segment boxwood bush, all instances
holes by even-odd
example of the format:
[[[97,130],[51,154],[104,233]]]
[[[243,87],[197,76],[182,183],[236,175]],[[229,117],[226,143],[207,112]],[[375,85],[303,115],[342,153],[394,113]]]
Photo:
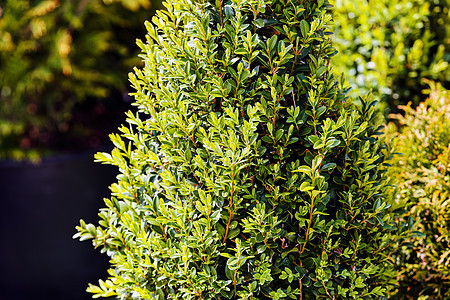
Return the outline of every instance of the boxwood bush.
[[[74,114],[73,109],[78,103],[87,99],[96,99],[108,97],[112,91],[121,92],[126,91],[126,72],[139,61],[134,58],[139,48],[133,47],[134,37],[145,31],[142,23],[153,13],[150,0],[96,0],[64,1],[52,0],[42,1],[20,0],[7,0],[0,3],[0,97],[1,101],[0,118],[0,158],[26,159],[37,160],[45,148],[49,146],[51,137],[68,132],[70,121]]]
[[[399,256],[401,264],[399,275],[400,287],[392,299],[450,299],[450,134],[450,93],[439,84],[430,81],[430,97],[414,110],[409,106],[403,106],[404,116],[399,114],[392,117],[398,121],[397,129],[391,123],[391,132],[388,136],[393,139],[393,149],[403,155],[398,155],[393,159],[389,174],[398,184],[394,194],[396,203],[407,203],[410,207],[410,216],[418,221],[417,229],[424,235],[418,238],[411,239],[403,246],[403,255]]]
[[[427,87],[422,83],[422,77],[439,81],[448,88],[450,81],[450,70],[449,66],[450,56],[450,25],[448,1],[444,0],[335,0],[335,46],[341,54],[333,60],[337,71],[346,74],[352,87],[356,94],[360,94],[372,89],[376,97],[383,105],[379,107],[384,110],[386,114],[390,112],[398,112],[397,105],[405,105],[411,100],[413,108],[427,97],[421,90]]]
[[[139,113],[127,113],[127,125],[120,127],[120,133],[110,135],[116,147],[111,153],[96,154],[97,161],[118,166],[120,173],[111,188],[112,195],[99,215],[101,219],[98,226],[81,221],[75,238],[88,239],[111,258],[110,277],[87,289],[96,297],[116,296],[125,299],[377,299],[385,294],[394,282],[393,258],[389,255],[401,240],[404,227],[396,225],[396,214],[385,201],[386,179],[385,173],[386,145],[378,136],[381,130],[372,97],[362,97],[360,107],[347,99],[341,82],[334,76],[329,61],[336,52],[329,39],[331,22],[329,1],[252,0],[208,1],[169,0],[147,26],[146,41],[138,41],[145,67],[136,69],[129,75]]]

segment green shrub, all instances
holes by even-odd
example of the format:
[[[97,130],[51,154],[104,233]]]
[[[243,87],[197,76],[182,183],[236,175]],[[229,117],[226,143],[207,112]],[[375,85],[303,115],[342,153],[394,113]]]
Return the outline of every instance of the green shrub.
[[[337,71],[346,74],[356,94],[366,93],[371,88],[377,98],[384,104],[380,107],[387,113],[391,111],[397,111],[397,105],[406,105],[409,101],[413,101],[413,108],[421,101],[425,100],[426,95],[421,92],[425,87],[420,79],[427,78],[439,81],[448,87],[450,80],[450,25],[449,10],[447,0],[335,0],[335,36],[334,43],[340,54],[333,59]]]
[[[116,147],[111,153],[98,153],[95,158],[100,162],[117,166],[120,171],[117,182],[111,185],[112,196],[101,211],[99,227],[81,221],[76,238],[93,240],[93,244],[111,257],[110,277],[87,289],[97,297],[117,296],[124,299],[375,299],[386,294],[395,275],[389,254],[400,238],[393,214],[384,200],[386,147],[383,141],[377,138],[380,128],[371,98],[366,96],[359,107],[348,101],[329,65],[329,58],[336,53],[329,39],[331,18],[328,1],[240,0],[221,2],[170,0],[164,3],[167,11],[159,11],[147,26],[146,42],[139,41],[145,66],[129,75],[140,114],[127,113],[127,125],[120,128],[121,134],[110,135]]]
[[[400,287],[397,291],[396,299],[450,299],[450,172],[450,93],[439,85],[431,82],[431,92],[429,98],[414,110],[407,106],[402,108],[406,116],[399,115],[395,116],[399,123],[399,129],[391,128],[390,137],[394,140],[393,144],[394,150],[403,154],[393,159],[389,174],[399,184],[394,194],[396,202],[410,205],[410,216],[419,221],[417,229],[425,235],[409,241],[412,246],[403,248],[403,257],[400,272]]]
[[[129,58],[135,56],[136,49],[130,46],[135,39],[129,39],[144,31],[143,22],[150,14],[150,0],[129,1],[125,0],[103,0],[62,1],[54,0],[41,1],[21,0],[8,0],[0,3],[0,95],[1,99],[0,120],[0,158],[8,157],[18,159],[29,158],[36,159],[39,155],[37,149],[46,145],[49,136],[69,130],[68,123],[72,116],[72,110],[75,104],[87,98],[105,98],[111,90],[125,91],[126,74],[138,61]]]

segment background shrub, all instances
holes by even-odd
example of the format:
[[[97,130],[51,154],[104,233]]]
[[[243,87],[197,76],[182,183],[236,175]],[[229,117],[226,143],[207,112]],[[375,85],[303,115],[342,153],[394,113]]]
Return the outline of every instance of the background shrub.
[[[448,0],[335,0],[335,29],[334,44],[340,54],[334,58],[333,62],[336,66],[336,71],[346,75],[354,91],[353,95],[365,93],[372,88],[376,98],[382,101],[380,108],[387,114],[391,111],[397,111],[397,105],[405,105],[411,100],[413,108],[427,97],[421,91],[427,86],[423,85],[422,78],[427,78],[439,81],[448,88],[450,80],[450,26]]]
[[[104,98],[114,91],[125,92],[126,72],[139,61],[134,59],[136,50],[133,46],[135,37],[144,32],[143,21],[150,16],[150,0],[103,0],[60,1],[56,0],[39,1],[23,0],[5,0],[0,5],[0,95],[1,99],[0,122],[0,158],[9,157],[20,159],[25,157],[37,159],[36,149],[48,146],[52,136],[70,131],[69,122],[72,117],[75,104],[88,98]]]
[[[147,26],[146,42],[138,41],[146,67],[133,70],[130,77],[139,114],[127,113],[127,125],[120,128],[121,133],[110,135],[116,147],[111,153],[96,154],[97,161],[117,166],[121,173],[111,188],[112,196],[101,211],[99,227],[81,221],[76,238],[93,240],[93,244],[111,257],[110,277],[87,289],[97,297],[117,296],[124,299],[376,299],[385,294],[395,275],[389,253],[400,238],[394,220],[395,215],[384,201],[386,146],[378,137],[381,129],[371,97],[364,97],[359,107],[347,100],[328,60],[336,53],[329,38],[331,21],[329,1],[241,0],[222,2],[170,0],[164,3],[167,11],[159,11]]]
[[[388,174],[399,184],[394,194],[396,203],[406,203],[410,208],[410,214],[418,223],[417,229],[425,235],[409,240],[410,244],[404,246],[399,278],[400,286],[394,299],[450,299],[450,160],[450,93],[437,83],[430,82],[429,98],[414,110],[409,106],[403,106],[404,116],[399,114],[392,117],[400,123],[398,129],[391,123],[391,132],[387,135],[393,139],[393,147],[395,151],[402,153],[393,159]]]

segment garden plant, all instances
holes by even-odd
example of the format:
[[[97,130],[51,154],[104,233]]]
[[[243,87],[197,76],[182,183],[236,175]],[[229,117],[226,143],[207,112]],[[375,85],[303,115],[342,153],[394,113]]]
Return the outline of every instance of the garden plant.
[[[398,185],[393,193],[395,202],[409,207],[411,217],[419,222],[417,229],[422,233],[420,237],[408,240],[402,249],[403,254],[399,256],[400,260],[399,278],[400,286],[390,299],[450,299],[450,134],[450,93],[438,83],[430,82],[429,98],[415,109],[403,105],[404,115],[399,114],[391,117],[397,121],[398,128],[391,122],[388,137],[393,140],[393,150],[402,154],[394,156],[388,174]]]
[[[77,115],[74,111],[78,103],[102,99],[111,96],[112,92],[119,93],[126,91],[126,72],[140,61],[135,59],[138,48],[133,45],[134,37],[130,40],[130,31],[133,35],[144,34],[143,22],[153,13],[150,0],[96,0],[66,1],[52,0],[42,1],[20,0],[7,0],[0,3],[0,160],[4,158],[38,160],[46,150],[55,146],[61,136],[73,135],[90,138],[92,128],[72,126],[71,121]]]
[[[380,108],[386,115],[390,112],[398,112],[397,105],[405,105],[411,101],[414,108],[428,96],[421,91],[427,87],[422,83],[422,78],[432,79],[449,88],[450,80],[450,18],[448,0],[335,0],[335,27],[334,44],[340,54],[333,59],[337,73],[345,73],[354,91],[353,95],[359,95],[372,89],[375,97],[381,101]]]
[[[112,194],[99,214],[99,226],[81,221],[74,238],[89,240],[111,258],[110,277],[87,289],[95,297],[115,297],[123,299],[380,299],[395,284],[394,258],[390,255],[402,241],[405,226],[397,221],[398,215],[386,201],[386,164],[389,152],[384,141],[378,137],[383,132],[371,95],[361,97],[359,107],[348,98],[341,78],[336,78],[329,60],[336,52],[330,40],[332,20],[330,3],[326,0],[250,0],[212,1],[168,0],[147,25],[146,41],[137,40],[145,66],[129,74],[138,113],[127,112],[127,124],[110,136],[115,146],[111,153],[97,153],[96,161],[117,166],[120,173],[110,188]]]

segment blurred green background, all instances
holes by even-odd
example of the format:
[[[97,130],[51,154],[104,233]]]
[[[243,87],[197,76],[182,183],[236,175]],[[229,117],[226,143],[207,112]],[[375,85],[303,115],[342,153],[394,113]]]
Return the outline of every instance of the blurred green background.
[[[449,8],[447,0],[335,0],[335,28],[334,43],[339,53],[333,57],[332,63],[336,66],[336,72],[344,74],[351,87],[353,96],[359,96],[372,90],[376,98],[381,102],[380,109],[385,115],[391,112],[399,112],[397,105],[405,105],[411,101],[414,108],[427,97],[422,91],[427,87],[422,78],[431,79],[440,82],[445,88],[449,89],[450,75],[449,63],[450,59],[450,27]]]
[[[115,128],[104,123],[119,118],[115,110],[120,110],[119,115],[123,114],[123,96],[128,93],[127,73],[135,66],[140,64],[134,39],[144,37],[144,20],[149,19],[159,4],[146,0],[46,0],[42,1],[22,0],[5,0],[0,7],[0,158],[23,159],[37,161],[46,153],[84,149],[98,146],[106,141],[105,136]],[[98,121],[103,118],[103,124]]]

